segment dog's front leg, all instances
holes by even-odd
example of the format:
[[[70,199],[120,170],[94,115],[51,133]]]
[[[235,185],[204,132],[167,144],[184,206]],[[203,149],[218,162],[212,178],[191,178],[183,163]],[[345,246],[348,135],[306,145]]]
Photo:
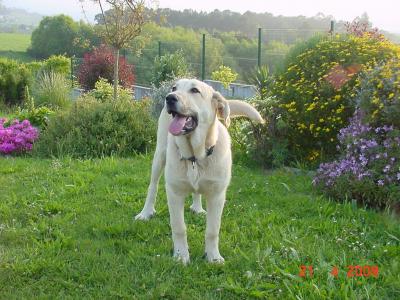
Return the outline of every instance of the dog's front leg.
[[[222,213],[225,201],[225,196],[226,190],[215,195],[211,193],[206,194],[207,202],[207,220],[205,242],[205,252],[208,262],[223,263],[225,259],[220,255],[219,248],[219,236],[221,221]]]
[[[197,214],[204,214],[207,212],[203,209],[201,199],[201,194],[195,193],[193,193],[192,196],[193,202],[191,206],[190,207],[191,211],[192,211]]]
[[[162,170],[164,169],[166,158],[166,151],[165,147],[159,147],[162,149],[156,149],[153,160],[152,165],[151,180],[148,188],[146,200],[143,208],[141,212],[137,216],[136,214],[135,220],[147,220],[155,214],[155,204],[157,192],[158,183],[161,176]]]
[[[187,264],[189,261],[189,254],[188,247],[186,230],[186,226],[184,220],[184,206],[185,196],[183,196],[178,193],[174,192],[172,186],[171,188],[167,183],[166,188],[170,218],[170,223],[172,232],[172,236],[174,249],[174,257],[176,258],[184,264]]]
[[[167,139],[168,133],[168,128],[164,125],[169,123],[170,117],[167,112],[165,107],[161,112],[158,122],[157,137],[157,141],[156,150],[153,158],[152,165],[151,178],[147,193],[145,204],[141,212],[137,216],[136,214],[135,220],[147,220],[155,214],[155,204],[157,192],[158,184],[160,178],[166,162]]]

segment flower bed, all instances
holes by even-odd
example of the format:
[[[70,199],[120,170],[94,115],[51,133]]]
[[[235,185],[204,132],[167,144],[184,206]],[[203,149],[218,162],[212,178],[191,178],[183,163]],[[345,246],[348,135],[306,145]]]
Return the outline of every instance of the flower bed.
[[[0,119],[0,154],[4,154],[6,155],[20,153],[32,150],[33,144],[37,139],[39,135],[38,130],[30,124],[29,120],[20,121],[16,119],[14,120],[7,127],[7,120],[3,118],[4,119]]]
[[[340,145],[338,146],[339,150],[343,153],[340,159],[329,163],[320,164],[317,175],[314,179],[314,184],[318,186],[330,196],[355,199],[372,206],[384,207],[400,201],[400,131],[391,126],[373,127],[362,124],[359,112],[352,119],[350,125],[340,131],[339,138]]]

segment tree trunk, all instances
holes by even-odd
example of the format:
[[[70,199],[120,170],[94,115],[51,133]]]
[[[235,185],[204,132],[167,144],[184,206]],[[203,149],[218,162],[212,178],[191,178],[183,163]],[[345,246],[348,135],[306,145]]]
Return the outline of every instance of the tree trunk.
[[[117,101],[118,95],[119,74],[119,63],[120,49],[115,49],[115,55],[114,72],[114,101]]]

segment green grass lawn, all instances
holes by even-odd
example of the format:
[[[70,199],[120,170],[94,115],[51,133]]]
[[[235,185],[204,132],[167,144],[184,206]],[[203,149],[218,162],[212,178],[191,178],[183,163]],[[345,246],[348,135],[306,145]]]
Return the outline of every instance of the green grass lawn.
[[[29,34],[9,33],[0,33],[0,57],[5,57],[25,62],[33,60],[26,52],[30,44],[31,40],[30,41],[31,36]]]
[[[194,215],[189,210],[189,200],[185,212],[191,256],[191,263],[186,267],[174,261],[171,255],[172,246],[166,197],[162,187],[159,194],[156,217],[147,222],[133,221],[133,216],[141,210],[145,198],[151,162],[150,156],[128,159],[78,160],[41,160],[29,158],[0,158],[0,299],[60,298],[93,299],[117,298],[166,299],[245,299],[249,298],[316,299],[400,299],[400,223],[387,215],[359,209],[349,204],[334,203],[312,193],[310,176],[297,175],[282,171],[266,172],[235,165],[223,216],[220,250],[226,261],[224,265],[210,265],[203,259],[205,216]],[[348,265],[375,265],[379,267],[379,277],[346,277]],[[300,265],[312,266],[314,275],[303,278],[299,276]],[[334,265],[340,270],[337,279],[329,274]]]

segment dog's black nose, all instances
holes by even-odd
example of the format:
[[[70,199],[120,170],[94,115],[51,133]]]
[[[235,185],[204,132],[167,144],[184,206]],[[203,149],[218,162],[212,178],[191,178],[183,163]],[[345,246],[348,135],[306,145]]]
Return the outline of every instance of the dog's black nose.
[[[176,95],[172,94],[168,94],[166,97],[166,102],[168,105],[172,105],[176,103],[177,101],[178,103],[178,99]]]

